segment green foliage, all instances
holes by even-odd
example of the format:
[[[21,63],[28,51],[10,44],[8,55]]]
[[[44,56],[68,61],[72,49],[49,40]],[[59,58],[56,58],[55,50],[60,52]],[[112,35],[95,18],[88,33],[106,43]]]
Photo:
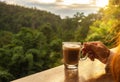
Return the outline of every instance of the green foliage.
[[[47,23],[52,23],[52,25],[56,31],[56,28],[54,27],[58,26],[59,23],[61,19],[60,18],[60,17],[49,12],[38,10],[34,8],[33,9],[21,7],[19,6],[7,5],[4,3],[0,2],[0,25],[1,23],[0,27],[0,31],[1,30],[11,31],[15,33],[19,31],[22,27],[27,27],[36,29],[37,28]]]
[[[61,46],[60,44],[62,43],[61,36],[62,38],[61,33],[62,29],[61,26],[62,22],[60,17],[49,12],[37,10],[38,9],[33,9],[16,6],[10,5],[6,5],[5,3],[1,3],[0,1],[0,38],[0,59],[1,57],[0,63],[0,67],[4,69],[5,70],[0,70],[0,81],[5,82],[22,77],[34,73],[56,66],[61,64]]]
[[[77,27],[76,28],[76,23],[74,26],[73,22],[74,24],[74,20],[71,18],[67,17],[66,19],[63,19],[61,32],[62,32],[62,37],[63,41],[68,41],[66,40],[71,41],[74,37],[74,32]]]
[[[106,45],[110,47],[114,47],[116,43],[115,42],[115,41],[117,37],[116,35],[120,32],[120,21],[119,23],[120,19],[120,14],[119,16],[120,11],[120,7],[115,5],[110,5],[105,9],[100,11],[99,14],[100,12],[102,13],[102,17],[101,20],[99,20],[95,21],[93,25],[91,25],[89,32],[86,39],[88,41],[94,41],[98,40],[97,41],[99,40],[106,44]]]
[[[86,39],[86,41],[102,41],[104,44],[109,45],[110,45],[111,41],[110,40],[112,39],[109,40],[110,35],[111,37],[110,33],[110,29],[109,25],[105,24],[106,23],[101,23],[101,21],[96,21],[90,28],[89,34],[88,35]],[[96,26],[100,25],[99,26],[99,27]]]
[[[76,41],[84,42],[86,37],[87,37],[87,36],[89,29],[90,25],[92,25],[92,24],[95,20],[99,19],[100,15],[99,17],[99,14],[89,14],[89,15],[85,17],[85,16],[80,17],[83,19],[79,19],[78,22],[78,27],[75,32],[75,35],[74,36]]]
[[[12,75],[6,71],[1,70],[3,71],[1,71],[0,69],[0,82],[8,82],[13,79],[14,79],[13,75]]]
[[[8,44],[11,43],[12,38],[13,34],[10,32],[4,31],[0,31],[0,47],[4,47],[3,46]]]
[[[51,51],[50,55],[51,63],[53,64],[50,64],[50,68],[51,67],[57,66],[63,63],[61,62],[62,56],[62,49],[61,51],[62,44],[61,39],[54,39],[54,41],[53,39],[51,43],[50,41],[50,45]]]
[[[46,39],[47,35],[43,35],[44,31],[42,32],[39,30],[27,28],[22,28],[18,33],[13,35],[9,43],[2,45],[4,46],[0,48],[0,56],[1,60],[0,61],[0,65],[2,68],[7,70],[8,74],[10,74],[17,79],[18,78],[40,71],[56,66],[61,64],[60,61],[61,54],[61,50],[59,49],[62,47],[58,45],[61,43],[61,39],[49,40],[49,43],[47,43],[48,40]],[[7,82],[7,76],[3,78],[3,76],[0,76],[0,77],[2,81],[2,78],[6,80],[6,82]],[[12,80],[13,78],[9,79]],[[52,53],[53,51],[54,53],[54,54]],[[49,28],[51,28],[50,26]],[[1,40],[3,40],[2,38]]]

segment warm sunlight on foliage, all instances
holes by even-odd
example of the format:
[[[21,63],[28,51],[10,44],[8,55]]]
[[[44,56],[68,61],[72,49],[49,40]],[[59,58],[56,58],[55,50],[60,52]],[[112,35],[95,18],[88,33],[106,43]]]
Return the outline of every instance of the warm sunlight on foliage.
[[[98,14],[101,14],[102,18],[100,20],[96,20],[90,27],[89,33],[87,37],[87,40],[91,41],[92,40],[100,40],[105,43],[105,44],[111,46],[109,45],[114,46],[115,46],[116,42],[115,41],[117,37],[116,35],[120,32],[120,21],[119,23],[120,19],[120,14],[119,16],[120,10],[120,6],[113,5],[109,5],[106,9],[101,9]]]

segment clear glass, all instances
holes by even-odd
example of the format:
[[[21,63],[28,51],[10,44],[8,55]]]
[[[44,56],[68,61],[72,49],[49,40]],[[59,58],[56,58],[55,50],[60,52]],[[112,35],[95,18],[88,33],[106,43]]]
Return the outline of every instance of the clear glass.
[[[79,57],[83,57],[81,53],[81,50],[82,46],[80,42],[63,42],[62,45],[63,53],[63,57],[65,68],[72,69],[77,69],[78,67],[78,63],[80,59],[83,60],[84,60],[88,57],[81,58]]]

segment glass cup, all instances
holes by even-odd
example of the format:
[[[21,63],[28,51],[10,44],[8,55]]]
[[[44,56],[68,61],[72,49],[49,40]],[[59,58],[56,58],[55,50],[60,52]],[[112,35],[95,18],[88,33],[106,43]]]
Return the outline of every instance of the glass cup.
[[[65,67],[65,68],[70,69],[77,69],[78,68],[78,64],[79,60],[85,60],[87,58],[87,54],[84,58],[83,56],[82,52],[81,54],[82,46],[80,42],[64,42],[62,43],[63,55],[63,60]]]

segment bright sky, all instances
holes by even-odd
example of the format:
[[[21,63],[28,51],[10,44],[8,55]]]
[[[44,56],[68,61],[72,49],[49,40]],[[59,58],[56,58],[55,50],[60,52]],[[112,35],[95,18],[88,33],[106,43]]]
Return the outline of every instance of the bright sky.
[[[48,4],[51,3],[55,3],[60,2],[61,5],[66,5],[67,7],[67,5],[80,4],[91,4],[95,3],[93,4],[99,7],[103,7],[107,5],[108,4],[108,0],[36,0],[37,2],[38,1],[40,3]],[[33,0],[30,1],[36,1]]]
[[[9,4],[15,4],[28,7],[35,7],[39,9],[48,11],[57,14],[55,15],[59,15],[63,18],[66,16],[72,17],[76,12],[84,12],[86,14],[92,13],[96,12],[99,8],[104,7],[108,4],[108,0],[0,0],[0,1],[4,1]]]

